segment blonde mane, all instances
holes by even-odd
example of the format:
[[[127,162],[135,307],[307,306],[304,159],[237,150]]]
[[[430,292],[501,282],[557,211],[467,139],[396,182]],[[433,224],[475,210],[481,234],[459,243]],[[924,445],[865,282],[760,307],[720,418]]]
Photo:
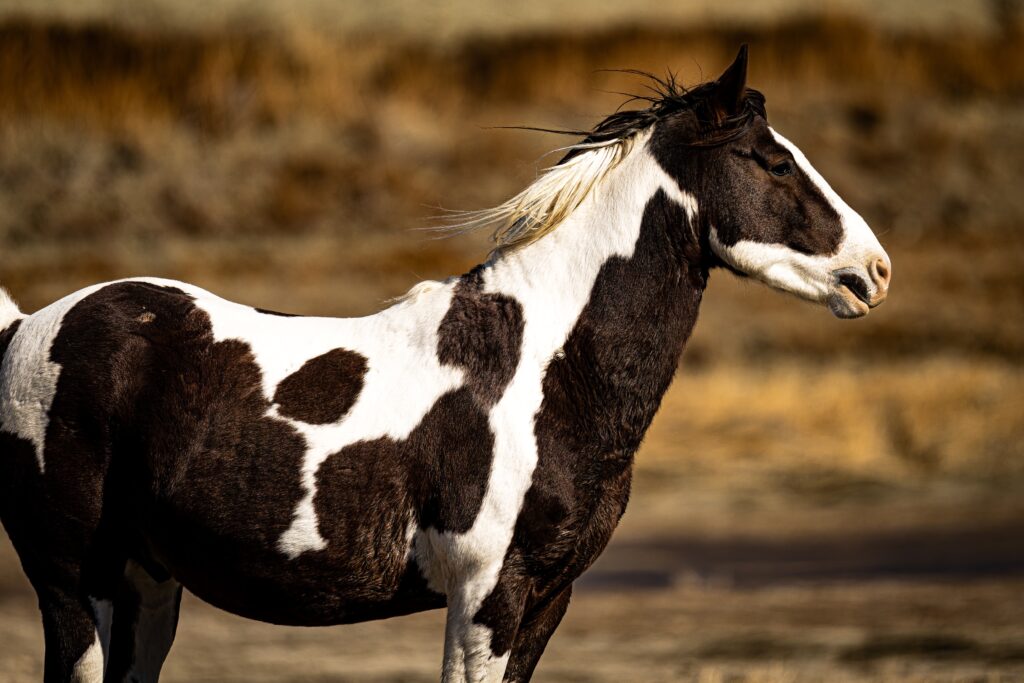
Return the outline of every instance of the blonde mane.
[[[522,191],[496,207],[476,211],[456,212],[453,219],[439,228],[443,231],[456,234],[488,227],[493,228],[492,238],[495,244],[495,253],[514,250],[536,241],[553,231],[567,219],[592,191],[629,153],[633,147],[637,136],[631,136],[593,143],[582,143],[565,148],[571,154],[566,160],[554,166],[542,170],[538,178]]]
[[[535,181],[522,191],[497,207],[478,211],[450,212],[450,218],[435,229],[448,234],[458,234],[486,227],[493,227],[494,255],[513,250],[534,242],[555,230],[573,213],[610,171],[616,167],[660,120],[684,112],[692,113],[691,129],[693,140],[679,143],[700,147],[717,146],[735,138],[744,131],[755,117],[766,118],[763,95],[754,89],[745,88],[740,112],[728,115],[722,113],[714,96],[719,81],[707,82],[690,89],[680,84],[672,72],[664,79],[641,71],[625,70],[648,79],[649,94],[632,96],[628,101],[637,100],[650,103],[646,109],[619,109],[588,131],[532,129],[583,137],[583,142],[564,148],[570,153],[559,164],[543,170]],[[745,47],[738,59],[745,60]]]

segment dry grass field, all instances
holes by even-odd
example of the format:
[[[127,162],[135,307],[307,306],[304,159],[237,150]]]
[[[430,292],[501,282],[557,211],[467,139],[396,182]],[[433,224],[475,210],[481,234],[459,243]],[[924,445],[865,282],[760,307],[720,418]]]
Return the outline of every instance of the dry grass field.
[[[718,73],[743,41],[751,45],[751,83],[766,93],[771,122],[797,144],[878,233],[894,264],[890,301],[863,320],[850,322],[722,272],[713,274],[696,332],[638,460],[633,501],[611,548],[586,577],[536,676],[543,682],[1024,681],[1024,124],[1024,25],[1012,2],[994,2],[984,30],[968,23],[924,31],[835,14],[799,14],[777,21],[539,30],[463,36],[440,42],[402,33],[342,35],[292,24],[191,27],[0,15],[0,280],[29,312],[92,282],[143,274],[189,280],[229,298],[277,310],[334,315],[368,314],[418,281],[463,272],[487,254],[485,234],[438,240],[422,230],[444,210],[496,205],[531,180],[565,138],[496,128],[508,124],[584,128],[615,108],[638,81],[610,68],[673,69],[690,84]],[[165,675],[169,681],[436,681],[441,651],[441,613],[348,627],[308,630],[266,626],[225,615],[189,597]],[[7,540],[0,542],[0,682],[34,680],[41,676],[42,640],[33,598]]]

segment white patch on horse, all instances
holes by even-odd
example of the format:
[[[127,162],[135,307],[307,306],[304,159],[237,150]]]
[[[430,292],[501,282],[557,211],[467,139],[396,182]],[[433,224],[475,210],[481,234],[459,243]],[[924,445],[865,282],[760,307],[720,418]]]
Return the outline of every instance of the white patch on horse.
[[[833,259],[836,268],[851,266],[862,266],[869,261],[885,253],[877,238],[864,219],[841,198],[813,166],[798,147],[769,126],[769,131],[778,142],[790,151],[799,167],[823,194],[840,217],[844,232],[844,240]]]
[[[477,624],[471,623],[472,614],[463,617],[466,613],[457,606],[450,605],[446,624],[445,651],[442,673],[442,683],[501,683],[511,652],[508,652],[501,656],[495,656],[490,647],[492,632],[490,628]]]
[[[69,295],[25,318],[12,338],[0,368],[0,430],[33,443],[40,472],[45,472],[45,443],[50,411],[57,388],[61,365],[50,360],[50,352],[66,314],[82,299],[106,285],[100,283]]]
[[[93,642],[73,666],[71,679],[73,683],[102,683],[104,676],[105,659],[100,637],[97,632]]]
[[[824,301],[828,295],[833,257],[803,254],[783,245],[741,240],[730,246],[724,244],[713,225],[710,230],[709,242],[716,254],[734,268],[768,285],[812,301]]]

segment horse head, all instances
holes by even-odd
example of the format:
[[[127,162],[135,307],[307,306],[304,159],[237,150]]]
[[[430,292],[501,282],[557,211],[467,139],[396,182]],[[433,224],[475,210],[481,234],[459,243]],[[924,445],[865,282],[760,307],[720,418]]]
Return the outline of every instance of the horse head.
[[[661,112],[649,145],[661,165],[696,196],[701,210],[697,225],[715,264],[754,278],[772,287],[827,306],[837,318],[859,318],[886,299],[891,273],[890,259],[863,218],[836,193],[794,144],[769,127],[762,94],[746,86],[747,51],[744,45],[732,65],[716,80],[676,95],[687,104],[676,111]],[[669,94],[679,86],[668,81]],[[671,105],[674,98],[666,97],[660,103]]]

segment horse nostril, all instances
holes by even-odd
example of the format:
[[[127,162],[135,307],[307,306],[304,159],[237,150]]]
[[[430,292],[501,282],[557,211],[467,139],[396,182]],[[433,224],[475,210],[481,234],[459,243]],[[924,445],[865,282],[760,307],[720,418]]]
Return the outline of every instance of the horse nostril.
[[[879,290],[886,290],[890,280],[890,269],[884,258],[877,258],[871,265],[869,269],[870,276]]]

